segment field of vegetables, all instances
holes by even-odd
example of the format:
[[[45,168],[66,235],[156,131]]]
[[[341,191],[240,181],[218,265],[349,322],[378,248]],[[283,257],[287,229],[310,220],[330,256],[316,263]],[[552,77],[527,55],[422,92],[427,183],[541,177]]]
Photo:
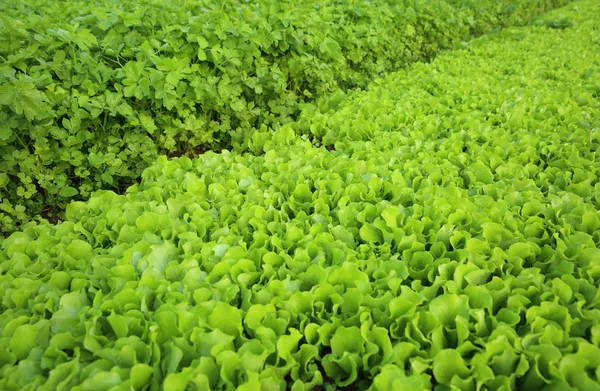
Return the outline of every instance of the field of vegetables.
[[[95,131],[104,118],[114,127],[111,137],[124,139],[147,128],[127,122],[122,112],[94,117],[78,98],[89,86],[26,77],[33,61],[52,67],[39,56],[1,64],[0,180],[6,237],[0,241],[0,390],[238,390],[242,391],[365,390],[498,390],[600,390],[600,181],[600,1],[578,0],[529,20],[536,13],[565,3],[546,1],[449,1],[411,2],[372,1],[381,7],[369,9],[369,2],[306,2],[315,13],[285,15],[268,1],[246,3],[170,2],[163,7],[183,19],[192,18],[201,3],[208,15],[242,15],[274,25],[270,17],[281,16],[280,32],[315,29],[310,18],[329,18],[313,56],[331,39],[345,59],[339,63],[321,59],[332,83],[299,75],[313,96],[289,101],[284,114],[261,97],[248,123],[233,129],[181,133],[201,137],[209,133],[223,152],[174,149],[179,157],[167,156],[168,123],[193,114],[159,107],[155,95],[122,97],[118,103],[154,122],[144,153],[155,162],[131,155],[119,158],[123,165],[147,161],[140,180],[124,191],[102,189],[68,205],[60,222],[29,222],[17,228],[12,195],[25,175],[12,174],[32,155],[49,170],[91,169],[93,159],[105,159],[94,167],[100,177],[125,149],[99,153],[107,138],[90,137],[76,146],[47,136],[49,154],[63,147],[82,156],[79,165],[58,165],[31,151],[36,132],[71,122],[73,106],[89,115],[69,137]],[[364,63],[351,57],[350,43],[339,38],[351,30],[338,26],[340,15],[354,9],[354,35],[364,20],[392,21],[406,4],[415,4],[411,15],[440,28],[433,37],[413,23],[410,38],[421,43],[411,59],[380,56],[376,50],[407,34],[406,26],[384,38],[378,25],[355,50]],[[57,2],[48,15],[108,26],[134,26],[150,14],[102,14],[100,7],[87,16],[81,2]],[[43,42],[44,20],[15,5],[2,21],[24,37]],[[194,78],[212,52],[196,66],[177,64],[163,76],[174,72],[187,107]],[[285,67],[298,52],[284,50],[288,57],[264,51],[250,63],[278,64],[283,80],[293,80]],[[77,61],[92,61],[72,35],[70,67],[52,70],[78,77]],[[125,73],[116,71],[100,95],[123,93]],[[215,123],[234,125],[227,105],[212,100]],[[31,121],[24,101],[49,112]],[[85,46],[101,45],[96,31],[89,28]],[[187,25],[154,27],[151,22],[146,28],[183,32]],[[455,23],[466,30],[440,42]],[[181,46],[196,51],[205,44],[197,38]],[[224,80],[233,69],[208,66]],[[254,99],[236,82],[246,105]],[[457,19],[449,20],[443,10],[457,10]],[[4,33],[0,46],[13,45]],[[146,87],[161,89],[158,78]]]
[[[335,91],[366,87],[371,78],[417,61],[427,60],[441,50],[497,28],[526,22],[531,16],[564,4],[569,0],[286,0],[282,1],[202,0],[138,0],[131,2],[112,0],[81,1],[5,0],[0,5],[0,237],[16,230],[25,222],[42,217],[55,222],[65,217],[61,212],[69,201],[87,199],[93,190],[108,189],[121,192],[139,179],[141,172],[162,154],[195,156],[205,150],[246,149],[251,131],[264,126],[274,128],[296,119],[300,105]]]

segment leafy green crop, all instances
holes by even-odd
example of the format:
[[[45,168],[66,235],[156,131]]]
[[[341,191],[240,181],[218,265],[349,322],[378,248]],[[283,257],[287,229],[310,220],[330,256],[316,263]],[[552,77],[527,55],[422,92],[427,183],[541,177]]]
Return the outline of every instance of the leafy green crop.
[[[39,214],[55,219],[57,211],[69,200],[87,198],[93,190],[101,188],[122,191],[141,175],[142,169],[154,162],[159,154],[194,154],[206,149],[228,147],[246,150],[254,128],[277,127],[294,119],[299,111],[299,104],[340,89],[365,88],[372,77],[433,56],[440,50],[495,28],[518,23],[546,9],[563,4],[568,0],[524,1],[447,2],[443,0],[309,1],[157,1],[116,2],[111,0],[52,2],[44,0],[9,0],[0,3],[0,179],[0,232],[11,232],[20,224]]]
[[[124,195],[99,190],[87,201],[70,203],[65,221],[55,225],[31,223],[1,242],[0,253],[0,390],[259,390],[332,390],[350,386],[360,390],[600,390],[600,167],[587,140],[588,131],[577,125],[580,116],[599,117],[598,97],[593,95],[594,76],[587,76],[600,62],[596,38],[600,32],[600,4],[593,0],[581,0],[551,15],[570,19],[576,24],[565,30],[539,26],[509,29],[423,64],[374,82],[368,91],[333,96],[305,109],[301,122],[254,134],[251,147],[261,154],[207,153],[196,159],[160,157]],[[296,139],[296,126],[328,143],[335,139],[335,149],[317,148],[310,142]]]
[[[367,91],[354,93],[347,96],[331,95],[306,105],[294,126],[301,134],[312,137],[325,145],[334,145],[339,150],[347,150],[351,145],[350,140],[375,140],[380,130],[410,132],[426,137],[444,135],[455,130],[464,130],[468,136],[464,141],[471,140],[470,132],[479,128],[486,128],[491,132],[511,132],[529,130],[532,134],[550,132],[532,147],[537,149],[554,148],[557,134],[570,135],[577,132],[577,142],[589,149],[594,140],[594,129],[599,123],[600,74],[598,62],[597,39],[591,44],[582,38],[582,29],[593,38],[595,30],[586,26],[579,30],[551,31],[535,23],[530,30],[509,29],[474,41],[463,48],[439,56],[430,64],[418,64],[384,78],[375,79]],[[553,37],[538,40],[538,36]],[[523,52],[533,53],[524,57]],[[582,134],[580,127],[588,132]]]

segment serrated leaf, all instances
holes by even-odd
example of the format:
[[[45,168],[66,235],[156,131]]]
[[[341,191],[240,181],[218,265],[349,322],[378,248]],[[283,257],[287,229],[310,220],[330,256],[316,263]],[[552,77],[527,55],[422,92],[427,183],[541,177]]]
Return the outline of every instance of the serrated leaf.
[[[0,104],[9,106],[16,114],[23,114],[30,122],[37,118],[43,118],[49,114],[50,108],[46,103],[48,100],[46,96],[35,88],[32,84],[20,80],[13,83],[6,83],[0,87]]]
[[[334,40],[330,38],[326,38],[319,46],[319,50],[330,57],[333,58],[337,57],[341,55],[341,49],[338,43]]]
[[[170,71],[172,72],[168,72],[165,80],[170,84],[174,86],[176,86],[179,82],[183,76],[180,72],[176,71]]]
[[[157,128],[155,124],[154,119],[148,115],[144,114],[140,114],[139,117],[140,122],[142,126],[148,133],[153,134],[154,132]]]
[[[244,101],[240,99],[238,99],[230,104],[231,107],[234,111],[239,112],[243,111],[246,107],[246,105]]]
[[[92,34],[90,30],[86,29],[82,29],[77,32],[74,40],[75,44],[82,50],[86,52],[89,48],[97,45],[97,41],[96,37]]]

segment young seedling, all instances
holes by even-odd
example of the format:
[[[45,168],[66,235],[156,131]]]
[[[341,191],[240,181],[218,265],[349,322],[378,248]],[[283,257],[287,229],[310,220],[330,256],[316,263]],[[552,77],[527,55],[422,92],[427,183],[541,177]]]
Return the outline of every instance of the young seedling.
[[[597,131],[600,127],[600,121],[596,120],[597,121],[590,121],[588,122],[584,121],[580,121],[580,124],[585,127],[589,129],[589,143],[590,147],[592,147],[594,132],[595,131]],[[598,150],[598,146],[596,146],[593,151],[592,156],[593,161],[595,161],[596,153],[597,148]]]
[[[600,126],[600,121],[594,121],[594,123],[583,121],[578,122],[585,127],[589,129],[589,144],[591,144],[593,140],[593,132],[598,130],[598,126]]]

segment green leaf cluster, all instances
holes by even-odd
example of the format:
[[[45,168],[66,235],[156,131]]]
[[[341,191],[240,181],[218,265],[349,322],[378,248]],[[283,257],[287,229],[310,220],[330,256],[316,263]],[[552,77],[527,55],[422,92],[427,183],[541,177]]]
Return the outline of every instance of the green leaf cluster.
[[[306,390],[354,388],[360,390],[600,390],[600,165],[579,121],[599,117],[600,107],[589,87],[600,53],[590,37],[599,31],[600,5],[596,0],[581,0],[559,11],[575,25],[565,30],[537,25],[511,29],[476,41],[467,47],[373,82],[367,91],[333,95],[305,108],[300,121],[253,133],[250,147],[257,153],[209,152],[195,159],[160,157],[125,194],[98,190],[87,202],[71,202],[61,224],[29,224],[0,243],[0,390]],[[295,137],[297,131],[320,138],[325,148]]]
[[[146,0],[116,3],[111,0],[52,2],[42,0],[11,0],[0,3],[0,175],[1,189],[0,232],[10,232],[36,215],[56,220],[58,211],[71,199],[83,199],[99,188],[121,191],[140,177],[142,170],[154,162],[159,154],[195,154],[198,150],[229,148],[248,149],[254,142],[252,131],[266,125],[275,128],[296,118],[300,104],[339,89],[365,88],[372,77],[433,56],[440,50],[495,28],[518,23],[525,17],[562,4],[567,0],[541,1],[537,0],[517,1],[457,2],[441,0],[368,1],[364,0],[324,2],[316,0],[256,1],[170,1]]]

